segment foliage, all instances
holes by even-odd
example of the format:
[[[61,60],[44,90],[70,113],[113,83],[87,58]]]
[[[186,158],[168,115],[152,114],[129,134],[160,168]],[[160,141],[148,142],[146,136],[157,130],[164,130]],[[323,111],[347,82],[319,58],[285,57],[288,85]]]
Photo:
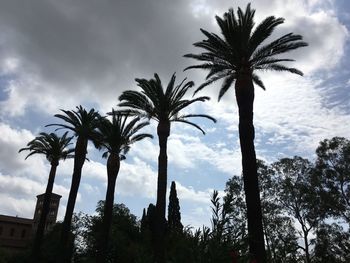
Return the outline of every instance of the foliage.
[[[190,118],[203,117],[216,122],[216,120],[209,115],[201,114],[180,114],[184,109],[196,102],[203,102],[210,99],[209,97],[203,96],[192,99],[184,99],[184,97],[187,93],[189,89],[193,87],[194,83],[185,79],[177,85],[175,85],[176,76],[174,72],[165,90],[157,73],[154,73],[154,79],[149,80],[143,79],[136,79],[137,84],[141,88],[141,92],[129,90],[122,93],[119,98],[120,101],[119,106],[129,108],[125,111],[131,114],[156,120],[158,122],[180,122],[188,124],[198,129],[204,133],[204,130],[194,123],[188,120]]]
[[[179,200],[177,196],[176,185],[174,181],[171,184],[170,192],[169,196],[168,215],[168,222],[167,226],[169,231],[180,231],[184,228],[181,222],[181,216],[180,209]]]
[[[341,137],[333,137],[335,138],[322,140],[316,151],[317,156],[315,176],[320,186],[320,192],[322,204],[328,214],[337,218],[341,218],[350,225],[350,141]]]
[[[71,141],[72,137],[68,137],[68,132],[65,132],[61,137],[53,133],[49,133],[41,132],[36,138],[29,142],[28,141],[27,147],[19,149],[19,153],[20,152],[27,150],[31,151],[26,157],[26,159],[31,156],[37,154],[41,154],[45,155],[46,159],[52,164],[58,165],[59,160],[73,157],[72,153],[75,149],[67,149],[68,146],[71,145]]]
[[[243,74],[249,74],[256,85],[264,89],[266,88],[260,78],[255,73],[255,71],[285,71],[300,75],[303,73],[297,69],[285,66],[279,62],[289,62],[295,60],[280,57],[280,54],[308,45],[302,41],[302,36],[291,33],[286,34],[272,42],[266,43],[267,38],[269,38],[277,26],[284,22],[284,18],[276,18],[272,16],[267,17],[258,25],[254,28],[254,20],[255,10],[251,9],[250,4],[248,4],[244,13],[240,7],[236,16],[233,9],[229,9],[222,17],[216,16],[216,20],[221,30],[222,37],[214,33],[210,33],[202,28],[201,31],[207,39],[194,43],[194,47],[204,48],[205,52],[198,54],[188,54],[184,56],[195,59],[205,63],[187,67],[186,69],[197,68],[209,71],[205,82],[197,88],[196,92],[216,81],[224,79],[222,86],[219,93],[219,100],[236,80]]]
[[[137,117],[130,120],[128,115],[123,115],[119,114],[113,110],[111,116],[112,114],[112,120],[105,118],[101,118],[98,126],[96,132],[96,138],[95,142],[99,149],[107,150],[102,154],[105,159],[109,154],[114,153],[122,160],[125,159],[125,154],[129,151],[131,144],[132,144],[145,138],[153,138],[153,136],[149,134],[135,134],[143,128],[149,124],[149,122],[139,122],[140,118]]]
[[[60,127],[56,130],[62,129],[66,129],[74,132],[75,136],[79,137],[80,136],[85,138],[88,140],[94,140],[95,136],[95,130],[99,123],[100,114],[94,109],[91,109],[88,111],[80,105],[81,106],[77,106],[75,111],[71,110],[72,111],[60,109],[64,114],[55,114],[54,116],[64,121],[66,124],[57,123],[46,125],[49,126],[56,126]]]
[[[140,247],[141,235],[139,229],[139,225],[136,216],[132,215],[127,207],[122,204],[115,204],[113,207],[113,214],[110,239],[108,250],[108,256],[109,262],[137,262],[136,260]],[[102,227],[104,208],[104,201],[99,201],[96,211],[97,215],[93,216],[84,216],[81,218],[79,223],[81,230],[80,234],[83,238],[85,247],[77,257],[84,262],[95,262],[96,252],[99,246],[98,242],[102,233]]]
[[[317,236],[314,242],[315,246],[314,262],[321,263],[326,263],[330,262],[335,263],[341,263],[350,262],[350,232],[345,232],[341,226],[334,223],[330,225],[328,224],[323,224],[317,229],[316,236]]]

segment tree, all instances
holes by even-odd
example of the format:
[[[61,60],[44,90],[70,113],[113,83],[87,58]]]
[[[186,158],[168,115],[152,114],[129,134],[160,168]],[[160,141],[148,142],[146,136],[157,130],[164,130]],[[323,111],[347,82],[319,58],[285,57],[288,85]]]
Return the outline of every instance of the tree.
[[[39,262],[41,244],[43,239],[47,216],[49,212],[52,191],[54,183],[57,168],[60,160],[64,160],[67,158],[72,157],[71,153],[75,150],[67,147],[71,144],[72,137],[67,137],[68,132],[65,132],[61,138],[54,133],[50,133],[50,134],[42,132],[33,140],[29,142],[25,148],[22,148],[18,151],[21,152],[27,150],[31,152],[26,156],[26,159],[31,156],[35,154],[43,154],[50,163],[51,167],[45,193],[43,204],[43,208],[41,213],[37,230],[35,236],[32,253],[33,262]]]
[[[267,261],[272,263],[281,262],[297,262],[299,257],[298,248],[298,239],[296,235],[293,218],[288,217],[285,213],[284,206],[280,201],[279,196],[280,185],[279,184],[280,180],[270,165],[268,165],[263,161],[258,159],[257,162],[259,181],[261,192],[260,192],[262,207],[265,242],[267,253]]]
[[[174,181],[172,181],[171,185],[169,198],[168,213],[168,226],[169,230],[174,231],[182,231],[183,227],[182,223],[181,222],[181,216],[180,209],[179,200],[177,196],[176,185]]]
[[[334,138],[321,141],[316,151],[317,156],[316,165],[316,171],[315,173],[317,182],[319,182],[321,186],[321,202],[331,216],[344,219],[350,226],[350,141],[341,137],[334,137]]]
[[[167,179],[167,141],[170,134],[171,126],[171,122],[179,122],[188,124],[198,129],[204,134],[204,130],[198,125],[188,120],[190,118],[203,117],[215,122],[216,120],[208,115],[200,114],[180,114],[183,110],[192,104],[199,101],[203,102],[209,99],[209,97],[199,97],[192,99],[183,99],[187,92],[195,84],[191,81],[186,82],[185,78],[180,84],[175,85],[176,76],[173,74],[167,87],[164,91],[159,75],[155,74],[153,79],[148,80],[144,79],[135,79],[138,85],[143,91],[124,91],[119,98],[120,101],[119,106],[128,107],[127,113],[142,117],[146,117],[149,119],[153,119],[158,122],[157,129],[157,133],[159,141],[158,174],[156,213],[157,228],[156,229],[156,244],[155,251],[157,263],[164,263],[164,246],[165,220],[166,201]]]
[[[59,129],[67,129],[73,131],[77,139],[75,147],[74,162],[73,172],[71,186],[68,199],[60,240],[61,248],[67,252],[68,248],[68,240],[71,227],[72,218],[81,178],[82,168],[86,158],[88,140],[95,140],[95,131],[99,122],[99,113],[93,109],[87,111],[82,106],[78,106],[76,111],[60,110],[65,114],[56,114],[54,116],[66,122],[68,124],[51,124],[46,126],[59,126]],[[65,252],[61,255],[66,258],[66,262],[69,256]]]
[[[253,121],[254,83],[264,89],[266,87],[255,72],[259,70],[266,71],[271,70],[280,72],[285,71],[301,75],[302,71],[285,66],[279,62],[286,62],[294,60],[281,57],[281,54],[307,45],[300,35],[289,33],[267,44],[266,39],[271,35],[276,27],[284,22],[284,18],[266,17],[254,30],[254,16],[255,12],[248,3],[245,13],[238,7],[237,18],[231,8],[222,18],[216,15],[216,20],[221,30],[223,38],[213,33],[200,29],[207,39],[193,44],[206,51],[200,54],[188,54],[184,57],[194,58],[205,63],[188,67],[184,70],[195,68],[209,70],[206,81],[196,89],[195,93],[208,85],[224,78],[218,97],[220,99],[234,83],[239,115],[239,133],[242,156],[242,163],[248,218],[249,247],[252,259],[256,259],[258,263],[265,262],[265,255],[263,229],[256,161],[254,142],[255,135]]]
[[[120,161],[125,159],[125,155],[129,150],[132,144],[145,138],[153,138],[151,134],[138,133],[142,128],[149,124],[149,122],[139,122],[140,118],[136,117],[128,121],[128,116],[118,114],[112,110],[112,120],[105,118],[101,119],[100,124],[97,129],[97,135],[98,137],[97,144],[99,148],[105,150],[102,156],[107,159],[107,186],[106,197],[104,207],[102,230],[102,236],[100,242],[99,254],[95,262],[107,262],[107,254],[109,235],[112,219],[113,208],[114,200],[115,186],[120,166]]]
[[[284,158],[273,164],[272,165],[278,179],[277,183],[279,188],[278,195],[279,201],[282,205],[286,213],[296,220],[300,225],[301,230],[299,233],[304,242],[304,247],[300,246],[300,248],[305,252],[305,262],[309,263],[311,262],[310,239],[310,233],[315,231],[322,218],[322,214],[320,214],[318,208],[319,202],[317,192],[313,191],[313,186],[310,179],[311,179],[313,171],[313,165],[306,159],[296,156],[293,158]]]
[[[128,208],[123,204],[113,204],[111,227],[111,234],[109,238],[109,262],[127,263],[132,262],[145,262],[150,263],[153,261],[147,259],[150,255],[150,253],[144,255],[142,252],[144,251],[141,236],[139,229],[139,224],[136,216],[132,214]],[[84,262],[89,263],[99,259],[101,260],[98,253],[100,246],[99,242],[103,232],[104,225],[103,225],[105,209],[105,201],[99,201],[97,205],[96,212],[94,216],[86,215],[80,218],[80,222],[78,223],[84,247],[74,262]],[[141,257],[142,261],[138,261]]]
[[[239,176],[232,176],[226,183],[224,201],[230,200],[229,204],[228,202],[229,208],[225,208],[228,219],[227,226],[227,235],[228,235],[233,248],[237,254],[246,255],[248,246],[247,241],[247,227],[246,220],[247,222],[246,209],[246,205],[244,201],[243,179]]]
[[[277,262],[296,262],[298,245],[293,220],[286,216],[282,206],[278,199],[278,186],[275,173],[271,167],[261,160],[257,160],[258,172],[261,193],[261,198],[263,214],[264,234],[267,251],[267,261],[272,263]],[[244,195],[243,178],[240,176],[234,176],[227,181],[223,200],[229,207],[229,209],[223,206],[227,220],[224,227],[226,234],[230,241],[232,248],[240,259],[244,261],[244,258],[248,256],[248,237],[246,225],[247,217],[246,204],[244,201]]]
[[[345,232],[341,226],[334,223],[330,225],[326,224],[322,224],[316,231],[316,238],[314,243],[315,247],[315,251],[314,255],[313,262],[322,263],[330,263],[328,262],[337,263],[344,263],[350,261],[350,232]]]

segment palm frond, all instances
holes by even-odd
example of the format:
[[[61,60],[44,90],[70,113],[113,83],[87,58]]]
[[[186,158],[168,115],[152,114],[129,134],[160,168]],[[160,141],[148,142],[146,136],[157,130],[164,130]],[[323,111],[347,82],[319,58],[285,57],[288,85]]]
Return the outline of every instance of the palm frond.
[[[200,101],[203,102],[207,100],[210,100],[210,98],[206,96],[202,96],[194,99],[188,100],[182,100],[177,102],[172,105],[171,106],[170,110],[169,117],[170,118],[177,115],[181,110],[196,102]]]
[[[76,107],[77,111],[71,110],[72,111],[60,109],[65,114],[55,114],[54,116],[64,121],[66,123],[64,124],[57,123],[46,125],[46,127],[53,126],[57,126],[60,127],[55,130],[66,129],[73,131],[76,136],[82,136],[88,139],[93,140],[94,134],[94,130],[96,129],[100,115],[98,112],[93,109],[86,111],[81,105]]]
[[[198,125],[194,123],[187,120],[181,119],[174,119],[173,122],[178,122],[185,123],[194,127],[201,131],[205,136],[205,131]]]
[[[302,47],[308,46],[309,45],[305,42],[301,41],[302,40],[302,36],[300,35],[296,35],[292,33],[288,33],[274,41],[261,47],[254,52],[252,56],[251,62],[254,63],[260,60],[293,50]]]
[[[225,79],[223,83],[219,92],[218,101],[220,101],[222,97],[231,86],[233,82],[234,82],[236,78],[236,74],[232,74],[225,78]]]
[[[222,17],[218,16],[214,17],[221,31],[220,37],[201,28],[201,32],[205,35],[206,39],[192,44],[196,47],[201,48],[205,52],[198,54],[186,54],[185,57],[194,59],[203,63],[188,66],[185,70],[192,69],[203,69],[208,71],[205,82],[200,85],[194,93],[195,94],[205,87],[213,83],[222,78],[226,78],[219,92],[219,100],[234,80],[233,74],[245,74],[247,71],[252,73],[257,70],[262,70],[271,69],[288,71],[292,73],[299,74],[302,72],[294,68],[289,68],[285,66],[275,66],[275,64],[293,61],[292,59],[275,57],[281,54],[298,48],[307,46],[308,44],[302,40],[302,36],[292,33],[286,34],[279,38],[267,44],[263,44],[272,34],[276,27],[284,22],[284,18],[276,18],[270,15],[254,28],[254,20],[255,10],[248,4],[245,10],[238,8],[237,17],[233,9],[229,9]],[[252,76],[252,81],[264,89],[264,86],[259,78]]]
[[[253,82],[259,86],[264,90],[266,90],[266,89],[262,81],[259,76],[253,73],[252,76]]]
[[[227,77],[227,72],[218,72],[218,73],[207,80],[203,83],[194,91],[193,96],[198,92],[204,88],[205,87],[225,77]]]
[[[41,132],[38,136],[33,139],[32,141],[28,142],[27,147],[19,149],[19,153],[26,150],[30,151],[30,152],[25,159],[35,154],[43,154],[50,162],[54,162],[58,164],[59,160],[64,160],[64,159],[72,157],[72,153],[74,152],[74,149],[68,147],[72,144],[71,141],[73,137],[68,137],[68,132],[65,132],[61,137],[53,133],[48,134],[48,133]]]
[[[273,16],[268,16],[270,17],[265,18],[255,29],[250,39],[249,44],[249,54],[248,52],[249,57],[250,57],[260,44],[270,36],[276,27],[284,22],[284,18],[276,18]]]
[[[101,121],[100,125],[97,130],[99,137],[99,142],[98,146],[99,150],[104,149],[103,157],[107,157],[111,153],[117,154],[119,157],[123,151],[124,156],[129,149],[131,144],[147,137],[151,139],[152,135],[146,134],[137,134],[141,129],[149,124],[149,122],[140,122],[140,117],[134,117],[130,118],[130,115],[125,114],[121,114],[113,109],[110,113],[112,120],[106,118]]]
[[[295,68],[290,68],[283,65],[277,64],[270,64],[268,65],[263,69],[268,70],[281,71],[285,71],[303,76],[303,72],[302,72],[299,70]]]
[[[191,118],[195,117],[206,118],[212,120],[215,124],[217,121],[217,120],[211,116],[210,115],[202,114],[185,114],[187,115],[182,115],[179,117],[177,118],[182,119]]]
[[[129,110],[133,116],[148,116],[150,120],[152,118],[158,121],[162,121],[169,122],[177,118],[181,110],[198,101],[203,102],[209,99],[209,97],[204,96],[188,100],[184,98],[188,92],[188,90],[194,86],[193,81],[187,81],[186,77],[179,84],[175,84],[176,80],[176,76],[174,72],[165,90],[163,88],[159,77],[156,73],[153,79],[148,80],[144,79],[136,79],[137,84],[142,90],[141,92],[135,91],[126,91],[119,97],[120,101],[119,106],[130,108],[120,110],[120,111],[127,114]]]

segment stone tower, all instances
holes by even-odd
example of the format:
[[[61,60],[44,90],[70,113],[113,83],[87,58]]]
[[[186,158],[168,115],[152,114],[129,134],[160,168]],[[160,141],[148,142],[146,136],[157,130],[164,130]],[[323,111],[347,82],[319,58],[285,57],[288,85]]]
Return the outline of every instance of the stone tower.
[[[52,229],[52,228],[56,222],[59,204],[61,196],[52,192],[49,211],[46,222],[45,227],[45,232],[46,232]],[[37,195],[37,200],[33,221],[33,227],[34,233],[35,233],[40,220],[40,216],[42,212],[44,199],[45,194],[39,194],[41,195]]]

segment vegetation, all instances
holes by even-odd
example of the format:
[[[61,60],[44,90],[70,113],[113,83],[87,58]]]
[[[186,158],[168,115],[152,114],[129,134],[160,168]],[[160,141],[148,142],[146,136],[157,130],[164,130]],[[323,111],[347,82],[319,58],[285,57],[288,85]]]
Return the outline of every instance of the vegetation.
[[[346,170],[337,176],[333,173],[319,181],[319,176],[338,165],[348,165],[350,161],[350,141],[344,138],[336,137],[322,141],[317,149],[318,157],[314,163],[302,157],[284,158],[270,164],[258,160],[258,174],[261,185],[261,194],[264,230],[264,237],[268,262],[275,263],[279,262],[298,263],[304,262],[317,263],[345,263],[350,261],[350,225],[345,215],[341,215],[343,206],[329,206],[327,192],[317,190],[323,188],[323,184],[332,180],[333,185],[337,185],[338,176],[344,181],[348,182],[350,178]],[[211,195],[211,227],[204,226],[200,229],[192,229],[188,227],[173,227],[182,225],[180,217],[180,204],[175,192],[175,183],[172,183],[172,197],[169,196],[169,210],[177,211],[169,214],[164,242],[164,246],[167,251],[165,261],[170,262],[217,263],[249,262],[249,246],[246,205],[244,201],[244,181],[242,177],[235,175],[226,182],[225,192],[221,197],[216,190]],[[129,210],[124,204],[114,204],[112,211],[107,257],[108,262],[133,263],[152,263],[156,260],[152,248],[154,244],[153,233],[156,229],[155,206],[151,203],[140,221]],[[105,231],[105,201],[100,201],[97,206],[95,215],[77,214],[74,220],[72,234],[75,238],[72,259],[76,262],[94,262],[101,259],[99,252],[101,239]],[[62,225],[58,224],[44,239],[43,250],[43,262],[53,262],[58,234]],[[332,152],[337,162],[325,163],[320,167],[320,159],[325,157],[319,153],[321,148],[325,152]],[[8,262],[23,262],[18,255],[12,259],[7,254]],[[348,191],[350,184],[345,183],[342,188]],[[311,186],[316,191],[310,191]],[[171,221],[178,223],[171,225]]]
[[[182,223],[181,222],[181,216],[180,209],[179,200],[177,196],[176,185],[177,184],[173,181],[171,184],[169,197],[168,214],[168,227],[169,231],[182,231],[183,227]]]
[[[258,71],[284,71],[296,74],[303,75],[298,69],[285,66],[280,62],[288,62],[294,60],[280,57],[280,55],[287,52],[307,45],[300,35],[289,33],[269,43],[265,43],[277,26],[283,23],[284,19],[271,16],[264,19],[259,25],[254,28],[254,19],[255,11],[248,4],[244,13],[239,7],[236,18],[233,8],[225,13],[223,17],[216,16],[216,20],[221,30],[223,38],[213,33],[200,29],[207,39],[194,44],[194,46],[204,49],[204,53],[198,54],[188,54],[184,56],[206,63],[187,67],[186,69],[196,68],[209,70],[206,81],[198,87],[195,93],[214,82],[224,79],[218,98],[219,100],[234,83],[235,92],[239,115],[239,135],[241,148],[244,185],[247,209],[250,257],[259,263],[266,262],[264,243],[262,215],[259,194],[259,188],[254,141],[255,135],[253,121],[254,83],[264,89],[264,84],[256,73]]]

